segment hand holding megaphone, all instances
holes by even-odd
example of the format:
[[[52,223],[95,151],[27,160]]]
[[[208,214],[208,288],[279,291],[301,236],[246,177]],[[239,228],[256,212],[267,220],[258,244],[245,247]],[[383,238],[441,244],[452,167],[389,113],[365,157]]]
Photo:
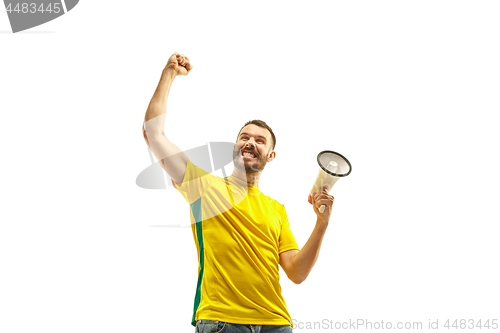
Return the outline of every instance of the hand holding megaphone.
[[[329,191],[340,177],[344,177],[350,174],[351,170],[351,164],[345,157],[340,154],[333,151],[326,151],[319,152],[317,159],[320,168],[313,186],[309,194],[308,201],[316,207],[316,202],[321,204],[318,210],[322,215],[327,204],[330,208],[329,211],[331,214],[331,206],[333,203],[333,196],[328,195]]]
[[[328,189],[324,186],[319,192],[315,192],[309,195],[308,201],[313,205],[314,210],[318,215],[318,212],[322,214],[324,213],[326,207],[328,207],[327,216],[326,214],[321,216],[322,219],[328,218],[328,220],[332,210],[331,210],[334,201],[334,197],[328,193]]]

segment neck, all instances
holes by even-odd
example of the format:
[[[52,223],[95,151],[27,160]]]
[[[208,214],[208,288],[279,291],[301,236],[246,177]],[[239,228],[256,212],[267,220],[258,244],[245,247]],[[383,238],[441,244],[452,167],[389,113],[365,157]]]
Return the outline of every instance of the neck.
[[[259,181],[261,173],[261,172],[246,173],[246,172],[241,170],[237,168],[234,168],[232,175],[234,177],[247,182],[258,187],[259,185]]]

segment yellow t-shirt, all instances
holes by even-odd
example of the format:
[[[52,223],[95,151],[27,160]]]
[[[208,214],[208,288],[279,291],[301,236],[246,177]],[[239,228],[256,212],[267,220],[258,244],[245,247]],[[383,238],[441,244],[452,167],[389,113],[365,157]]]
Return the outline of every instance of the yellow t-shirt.
[[[217,177],[196,166],[188,159],[185,175],[180,187],[172,180],[174,186],[190,204],[190,213],[191,225],[199,260],[198,277],[191,325],[196,326],[196,320],[216,320],[239,324],[270,325],[291,325],[291,317],[287,310],[279,282],[279,254],[288,250],[299,249],[289,226],[289,222],[284,206],[275,200],[262,194],[258,187],[231,175],[226,178]]]

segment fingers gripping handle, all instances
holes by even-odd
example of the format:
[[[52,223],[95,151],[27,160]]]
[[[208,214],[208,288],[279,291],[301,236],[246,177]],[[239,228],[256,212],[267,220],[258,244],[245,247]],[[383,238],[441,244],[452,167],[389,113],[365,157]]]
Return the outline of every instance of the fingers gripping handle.
[[[319,190],[325,186],[328,190],[334,185],[338,178],[334,177],[332,177],[326,173],[320,168],[320,169],[315,182],[311,191],[311,193],[312,193]],[[330,161],[326,168],[330,171],[334,173],[336,172],[338,168],[338,164],[334,161]],[[319,213],[323,213],[326,207],[325,205],[321,205],[319,209]]]

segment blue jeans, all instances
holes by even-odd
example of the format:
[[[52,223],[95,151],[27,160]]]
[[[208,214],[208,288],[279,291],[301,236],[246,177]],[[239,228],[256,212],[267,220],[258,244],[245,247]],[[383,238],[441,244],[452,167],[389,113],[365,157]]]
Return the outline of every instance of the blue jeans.
[[[195,333],[291,333],[293,328],[289,325],[261,325],[239,324],[228,323],[220,321],[214,320],[198,320],[196,323]]]

